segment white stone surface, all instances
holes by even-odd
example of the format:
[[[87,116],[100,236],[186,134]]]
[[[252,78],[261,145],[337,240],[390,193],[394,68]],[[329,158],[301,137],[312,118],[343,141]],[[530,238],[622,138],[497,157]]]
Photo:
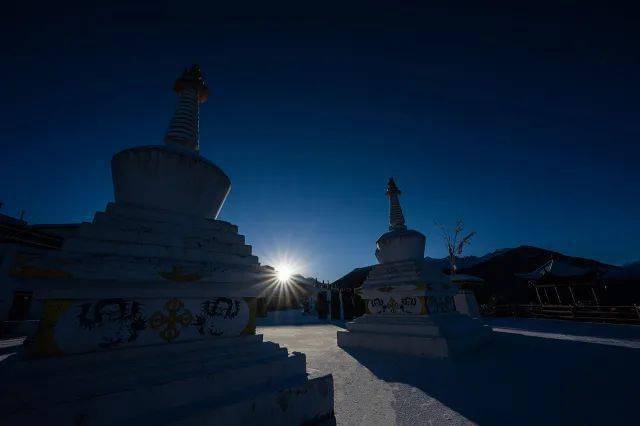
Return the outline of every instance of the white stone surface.
[[[491,334],[491,330],[480,323],[457,313],[432,316],[421,315],[416,317],[403,315],[396,316],[366,315],[346,325],[348,331],[337,331],[337,345],[343,347],[356,347],[385,352],[391,352],[409,355],[436,358],[445,358],[453,356],[458,356],[472,350],[477,349],[486,344]]]
[[[337,333],[337,344],[342,347],[354,347],[419,356],[442,358],[459,355],[478,348],[490,338],[491,331],[481,325],[479,321],[457,312],[454,297],[457,292],[457,287],[451,284],[448,277],[430,264],[423,261],[406,261],[376,265],[371,271],[362,287],[361,296],[366,300],[368,314],[347,324],[347,331]]]
[[[331,417],[333,409],[333,386],[331,376],[323,376],[307,381],[305,355],[298,353],[288,354],[287,350],[271,342],[262,343],[262,335],[151,346],[99,353],[29,361],[7,360],[1,364],[2,388],[0,395],[0,408],[7,424],[95,425],[174,424],[200,424],[207,419],[214,419],[217,424],[241,425],[250,424],[298,424],[323,417]]]
[[[115,197],[116,203],[137,205],[145,207],[176,211],[201,217],[216,218],[230,190],[231,182],[221,169],[197,153],[171,145],[164,146],[146,146],[127,149],[115,154],[111,163]]]
[[[426,237],[422,234],[416,231],[410,230],[395,230],[386,233],[379,237],[376,243],[376,257],[380,263],[388,263],[412,260],[422,260],[424,256]]]
[[[450,282],[450,277],[445,275],[438,266],[424,260],[425,237],[420,232],[407,230],[399,200],[400,191],[391,178],[388,184],[387,192],[390,202],[389,225],[390,231],[382,235],[377,241],[376,256],[380,263],[372,268],[362,286],[360,294],[367,304],[367,314],[347,324],[348,331],[338,331],[337,336],[338,346],[438,358],[455,356],[478,347],[490,337],[491,331],[482,326],[479,322],[457,312],[454,297],[459,289]]]
[[[67,238],[61,251],[44,251],[24,250],[13,254],[10,274],[21,279],[23,287],[28,286],[30,281],[53,278],[46,286],[31,285],[35,289],[46,290],[52,287],[62,289],[76,286],[86,294],[86,288],[99,289],[123,286],[119,284],[125,282],[127,287],[140,288],[146,287],[162,289],[162,283],[198,283],[198,288],[205,289],[204,285],[217,285],[217,296],[228,295],[230,290],[236,296],[244,290],[244,297],[258,296],[261,292],[256,285],[266,280],[265,270],[259,266],[257,257],[252,255],[250,246],[245,244],[245,238],[237,232],[237,227],[227,222],[176,214],[165,210],[151,209],[110,203],[104,212],[97,212],[92,223],[84,223],[73,237]],[[88,285],[80,281],[101,281]]]
[[[623,425],[633,423],[637,410],[633,403],[640,379],[640,366],[635,360],[640,353],[640,326],[583,323],[515,318],[486,319],[495,329],[493,341],[484,350],[455,359],[431,359],[336,346],[335,332],[343,329],[341,323],[307,324],[307,317],[298,316],[303,323],[296,324],[293,318],[279,318],[288,326],[278,326],[269,318],[260,319],[258,330],[265,338],[306,354],[308,370],[313,377],[331,373],[334,379],[336,421],[339,426],[380,425],[490,425],[512,423],[523,425],[560,424],[594,424]]]

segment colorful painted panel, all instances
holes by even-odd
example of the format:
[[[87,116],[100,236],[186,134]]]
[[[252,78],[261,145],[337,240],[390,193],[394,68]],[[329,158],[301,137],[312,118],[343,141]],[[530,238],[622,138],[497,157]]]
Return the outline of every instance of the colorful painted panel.
[[[453,296],[428,296],[427,301],[428,309],[431,314],[438,314],[456,312],[455,303]]]
[[[250,299],[218,297],[207,299],[110,299],[70,301],[50,300],[45,301],[44,317],[33,346],[34,355],[44,355],[64,353],[77,353],[116,348],[131,345],[135,346],[217,337],[228,337],[255,332],[255,301]],[[59,309],[47,309],[54,305]]]
[[[367,300],[367,306],[369,314],[380,315],[388,314],[393,315],[417,315],[424,314],[424,297],[414,296],[383,296]]]

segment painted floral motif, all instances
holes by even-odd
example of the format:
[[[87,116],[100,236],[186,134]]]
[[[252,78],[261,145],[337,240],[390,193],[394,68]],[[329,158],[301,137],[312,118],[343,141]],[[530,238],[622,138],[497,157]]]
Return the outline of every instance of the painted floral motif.
[[[104,299],[94,302],[84,303],[79,306],[79,311],[77,317],[78,323],[81,328],[85,330],[94,331],[100,336],[100,343],[97,345],[102,348],[110,348],[135,341],[138,337],[140,332],[146,328],[146,322],[141,304],[134,301],[129,301],[122,299]]]
[[[421,309],[417,298],[412,296],[402,297],[398,302],[393,297],[385,298],[376,298],[369,300],[369,309],[370,313],[375,314],[419,314]]]
[[[226,320],[236,318],[240,311],[240,301],[223,297],[204,301],[201,305],[201,312],[195,316],[194,324],[200,334],[208,334],[212,336],[219,336],[225,333],[223,329],[216,325],[216,320]]]
[[[435,314],[455,312],[455,304],[454,300],[452,296],[428,296],[427,299],[428,309],[431,314]]]
[[[188,326],[192,323],[193,317],[192,313],[187,309],[184,308],[184,303],[180,300],[175,298],[166,302],[163,311],[156,311],[149,319],[149,323],[152,329],[159,330],[159,334],[164,340],[168,342],[172,341],[178,337],[182,328]]]

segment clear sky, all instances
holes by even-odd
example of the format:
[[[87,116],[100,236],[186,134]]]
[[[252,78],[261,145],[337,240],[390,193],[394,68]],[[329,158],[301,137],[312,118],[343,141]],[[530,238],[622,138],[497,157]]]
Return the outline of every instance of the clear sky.
[[[467,253],[480,255],[499,248],[530,244],[619,264],[640,258],[640,173],[638,169],[640,66],[638,18],[634,11],[597,9],[580,2],[531,6],[473,6],[452,8],[418,5],[425,2],[366,2],[348,7],[346,2],[313,7],[297,2],[282,7],[241,5],[236,8],[209,2],[196,6],[186,2],[120,7],[112,2],[102,5],[35,6],[27,3],[5,14],[2,75],[0,191],[4,214],[17,215],[23,208],[30,223],[87,222],[113,198],[109,161],[115,152],[134,145],[160,144],[176,103],[171,84],[187,65],[200,63],[212,94],[201,110],[201,153],[226,171],[234,185],[219,218],[236,223],[263,262],[271,262],[286,253],[305,264],[302,273],[332,280],[356,267],[374,263],[375,240],[387,228],[387,202],[384,192],[387,177],[394,176],[403,193],[402,202],[409,227],[427,234],[427,256],[444,257],[444,245],[434,222],[451,224],[459,217],[478,233]]]

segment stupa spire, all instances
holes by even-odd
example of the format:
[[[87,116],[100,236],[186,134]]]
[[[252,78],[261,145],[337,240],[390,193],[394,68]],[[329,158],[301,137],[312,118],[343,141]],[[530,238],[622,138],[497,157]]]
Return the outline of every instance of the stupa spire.
[[[406,230],[405,221],[399,199],[401,192],[394,181],[393,177],[390,176],[387,187],[386,194],[389,199],[389,230]]]
[[[165,144],[175,144],[180,145],[194,151],[199,151],[199,104],[205,102],[209,93],[201,72],[199,65],[194,65],[190,68],[185,70],[181,77],[176,80],[174,84],[174,91],[178,94],[179,98],[178,104],[165,137]]]

